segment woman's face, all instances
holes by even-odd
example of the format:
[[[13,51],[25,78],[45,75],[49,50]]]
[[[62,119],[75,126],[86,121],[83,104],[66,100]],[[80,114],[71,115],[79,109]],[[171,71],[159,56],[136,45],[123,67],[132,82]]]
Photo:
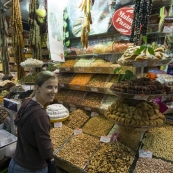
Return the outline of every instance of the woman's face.
[[[58,90],[58,80],[56,79],[50,78],[49,80],[45,81],[41,87],[37,86],[36,89],[37,96],[39,97],[39,101],[43,106],[45,103],[49,103],[53,101]]]

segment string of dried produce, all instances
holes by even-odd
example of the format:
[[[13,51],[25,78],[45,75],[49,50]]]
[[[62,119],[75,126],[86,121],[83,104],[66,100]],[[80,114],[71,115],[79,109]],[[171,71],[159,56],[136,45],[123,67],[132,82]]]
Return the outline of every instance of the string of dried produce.
[[[12,13],[10,19],[10,28],[12,32],[12,41],[13,47],[15,51],[15,59],[17,66],[17,71],[18,79],[22,78],[24,75],[24,70],[20,65],[20,63],[24,61],[24,55],[23,51],[24,45],[23,34],[23,29],[21,15],[20,5],[19,0],[13,0],[12,3]]]
[[[4,6],[0,7],[0,41],[1,55],[2,67],[3,67],[2,71],[3,69],[3,74],[6,76],[8,76],[10,72],[9,71],[9,58],[8,49],[7,36],[8,32],[7,29],[7,25],[5,17],[5,11],[3,7]],[[2,5],[1,3],[0,5]]]
[[[144,36],[146,36],[148,27],[149,20],[150,14],[151,16],[152,6],[152,0],[136,0],[135,2],[135,6],[133,19],[131,35],[130,40],[132,42],[136,45],[139,45],[140,43],[140,38],[142,38],[141,35]]]
[[[37,22],[37,17],[36,10],[38,9],[39,3],[38,5],[38,0],[30,0],[29,8],[29,12],[28,23],[30,27],[30,38],[32,50],[32,57],[35,59],[40,59],[38,60],[42,59],[41,50],[41,36],[40,27]]]

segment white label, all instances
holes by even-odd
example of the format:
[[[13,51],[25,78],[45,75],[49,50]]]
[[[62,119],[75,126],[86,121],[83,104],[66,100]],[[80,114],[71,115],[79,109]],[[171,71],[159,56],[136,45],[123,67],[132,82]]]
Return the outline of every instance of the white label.
[[[91,88],[91,91],[98,92],[98,88]]]
[[[91,111],[91,108],[89,107],[84,107],[85,110]]]
[[[74,135],[82,134],[82,129],[75,129],[74,131]]]
[[[80,67],[79,66],[78,71],[82,71],[83,73],[84,69],[85,68]]]
[[[163,33],[172,33],[173,31],[173,26],[164,26],[163,31]]]
[[[65,71],[70,71],[70,68],[65,68]]]
[[[25,91],[32,90],[34,87],[34,85],[22,85],[22,87]]]
[[[80,89],[80,86],[76,85],[73,87],[76,89]]]
[[[139,153],[139,157],[144,158],[152,158],[152,152],[148,150],[141,150],[140,148]]]
[[[134,61],[133,64],[134,67],[146,67],[148,63],[148,61],[139,61],[141,62],[137,61]]]
[[[133,98],[133,99],[140,100],[147,100],[148,98],[148,96],[146,95],[141,95],[143,94],[139,95],[135,95]]]
[[[62,122],[56,122],[55,124],[54,122],[54,127],[57,128],[61,128],[62,126]]]
[[[109,143],[111,139],[110,137],[106,136],[101,136],[100,141],[105,143]]]
[[[59,83],[60,88],[61,87],[65,87],[64,84]]]
[[[98,72],[102,72],[102,68],[95,68],[95,71]]]
[[[91,117],[97,116],[100,115],[96,112],[91,112]]]

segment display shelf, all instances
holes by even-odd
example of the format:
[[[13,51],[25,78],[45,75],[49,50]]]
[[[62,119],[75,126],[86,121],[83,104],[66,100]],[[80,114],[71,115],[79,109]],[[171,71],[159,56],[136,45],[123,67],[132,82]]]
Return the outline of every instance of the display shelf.
[[[116,53],[115,51],[114,53],[110,53],[100,54],[85,54],[77,55],[79,54],[73,55],[69,55],[65,56],[66,58],[79,57],[79,58],[82,57],[97,57],[102,56],[113,55],[111,56],[116,55],[121,55],[125,52],[118,52]]]
[[[172,61],[172,58],[167,58],[169,59],[161,60],[143,60],[139,61],[127,60],[126,61],[120,60],[117,61],[119,65],[123,66],[127,66],[140,67],[146,67],[161,66],[166,65]]]
[[[113,91],[112,92],[117,96],[123,98],[133,99],[140,100],[146,100],[147,101],[157,98],[157,97],[165,95],[167,93],[157,94],[136,94],[124,93]]]

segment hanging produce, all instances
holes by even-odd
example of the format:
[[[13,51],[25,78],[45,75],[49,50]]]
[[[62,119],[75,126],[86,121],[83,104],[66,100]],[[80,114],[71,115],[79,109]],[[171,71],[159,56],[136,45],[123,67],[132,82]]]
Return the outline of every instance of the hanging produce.
[[[92,24],[92,19],[90,9],[90,0],[82,0],[79,6],[79,9],[80,7],[83,12],[84,10],[84,20],[82,28],[81,37],[81,41],[83,49],[85,46],[87,49],[88,45],[88,34],[90,31],[90,24]]]
[[[135,6],[133,20],[131,34],[130,40],[132,43],[133,41],[135,45],[140,45],[141,38],[143,38],[140,36],[146,36],[148,27],[149,20],[150,14],[151,16],[152,6],[152,0],[136,0],[135,2]]]
[[[14,0],[16,1],[12,1],[12,13],[10,19],[10,28],[12,32],[12,42],[15,52],[15,59],[17,66],[17,71],[18,79],[22,78],[24,75],[24,70],[20,65],[20,63],[24,61],[24,55],[23,51],[24,45],[23,34],[23,29],[21,15],[20,5],[19,0]]]
[[[37,59],[42,59],[41,50],[41,36],[40,27],[38,22],[42,22],[44,21],[43,18],[45,19],[46,14],[45,9],[39,9],[39,1],[40,3],[44,3],[44,1],[32,0],[30,0],[29,8],[29,12],[28,23],[30,27],[30,36],[32,51],[32,58]],[[41,4],[41,6],[45,6],[42,4]]]
[[[5,76],[9,76],[9,63],[8,65],[9,60],[8,47],[7,40],[7,36],[8,32],[7,29],[7,25],[5,17],[5,9],[4,9],[2,4],[1,3],[0,1],[0,7],[1,5],[0,10],[0,39],[1,59],[3,69],[3,73]]]

